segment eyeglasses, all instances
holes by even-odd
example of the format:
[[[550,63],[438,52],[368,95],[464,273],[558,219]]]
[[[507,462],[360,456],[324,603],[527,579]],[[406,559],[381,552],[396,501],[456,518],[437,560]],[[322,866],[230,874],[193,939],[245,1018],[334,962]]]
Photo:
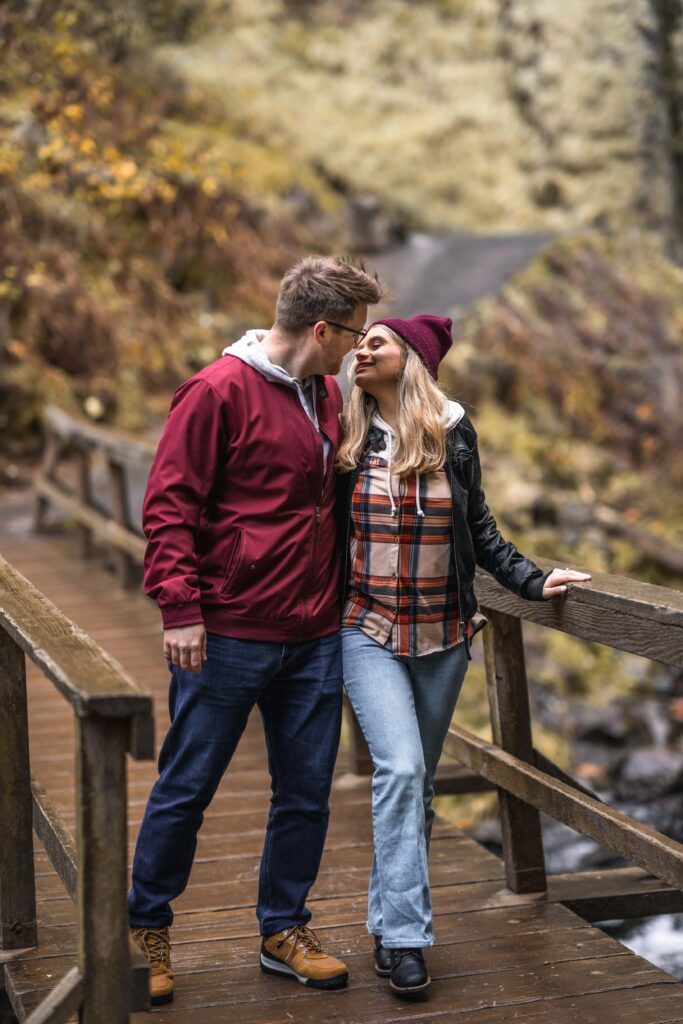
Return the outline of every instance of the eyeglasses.
[[[345,331],[354,335],[357,343],[364,338],[367,333],[367,329],[354,329],[339,323],[325,319],[324,322],[340,330]],[[317,320],[309,323],[309,325],[313,325],[319,321]]]

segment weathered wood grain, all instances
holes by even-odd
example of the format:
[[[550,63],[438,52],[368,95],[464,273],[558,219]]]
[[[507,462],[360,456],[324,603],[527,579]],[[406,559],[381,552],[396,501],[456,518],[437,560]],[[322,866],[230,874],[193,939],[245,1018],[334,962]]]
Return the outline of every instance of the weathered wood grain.
[[[37,939],[31,808],[31,798],[25,661],[23,652],[10,636],[0,630],[0,832],[2,840],[0,847],[0,948],[7,950],[35,946]]]
[[[73,837],[60,812],[55,806],[42,785],[32,776],[31,780],[33,815],[33,828],[43,844],[53,866],[71,900],[76,900],[77,858],[77,848]]]
[[[622,577],[593,572],[591,583],[569,584],[566,596],[547,601],[533,602],[523,600],[501,586],[487,573],[477,569],[475,588],[482,606],[625,651],[683,668],[683,593]],[[537,559],[539,566],[545,569],[552,569],[554,564],[545,559]]]
[[[125,1024],[129,1018],[129,934],[126,903],[127,881],[125,755],[126,747],[126,723],[89,716],[78,720],[77,765],[78,819],[77,839],[78,855],[77,900],[79,943],[78,964],[83,980],[83,997],[82,1024]]]
[[[534,755],[522,634],[520,620],[494,610],[489,610],[489,627],[485,631],[485,660],[490,717],[494,742],[504,750],[529,763],[534,763]],[[546,886],[545,867],[540,817],[535,808],[501,788],[498,792],[504,858],[508,886],[515,892],[544,891]]]
[[[96,710],[98,714],[116,717],[128,717],[134,715],[151,716],[152,700],[148,694],[143,693],[121,665],[99,648],[95,641],[70,621],[24,577],[0,556],[0,625],[56,686],[72,705],[78,715]]]
[[[459,727],[451,726],[445,744],[449,753],[502,788],[552,817],[598,842],[679,889],[683,889],[683,845],[626,815],[545,774],[536,768]]]
[[[78,967],[73,967],[36,1009],[26,1019],[26,1024],[65,1024],[74,1012],[80,1008],[83,996],[83,980]]]

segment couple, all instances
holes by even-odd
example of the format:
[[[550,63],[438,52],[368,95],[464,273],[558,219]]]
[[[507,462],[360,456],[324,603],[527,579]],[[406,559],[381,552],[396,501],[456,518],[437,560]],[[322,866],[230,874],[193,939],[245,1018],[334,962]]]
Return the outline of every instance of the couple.
[[[309,924],[306,898],[319,870],[328,823],[328,800],[340,734],[343,680],[373,757],[372,801],[375,849],[369,892],[367,927],[374,940],[374,967],[399,995],[413,997],[430,985],[422,950],[434,943],[427,867],[434,776],[466,668],[476,602],[473,587],[475,564],[480,564],[506,586],[532,601],[555,596],[583,574],[558,570],[546,575],[501,537],[483,496],[475,430],[460,406],[446,400],[435,384],[438,365],[451,345],[450,320],[434,316],[379,320],[366,329],[367,309],[384,295],[376,277],[337,257],[309,257],[296,264],[282,280],[272,329],[250,332],[177,390],[152,468],[142,513],[146,536],[145,589],[161,606],[165,654],[172,672],[169,701],[172,724],[160,752],[158,780],[152,790],[137,840],[129,905],[131,935],[150,961],[151,1002],[161,1004],[173,998],[169,934],[171,903],[187,886],[203,815],[226,769],[256,703],[265,728],[272,796],[260,871],[258,905],[262,970],[318,988],[339,988],[347,982],[347,965],[324,950]],[[352,395],[345,410],[334,375],[353,346]]]

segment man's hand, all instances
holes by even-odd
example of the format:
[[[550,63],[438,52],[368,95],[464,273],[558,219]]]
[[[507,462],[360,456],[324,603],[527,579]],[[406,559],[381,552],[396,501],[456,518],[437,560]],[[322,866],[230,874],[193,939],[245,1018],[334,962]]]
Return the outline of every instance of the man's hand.
[[[585,573],[574,570],[568,568],[562,569],[555,568],[548,577],[544,585],[542,593],[543,598],[547,599],[564,594],[567,590],[567,584],[574,583],[585,582],[591,580],[591,576]]]
[[[165,630],[163,636],[164,655],[166,660],[172,662],[174,666],[197,673],[201,671],[202,663],[206,658],[206,631],[203,623],[175,628]]]

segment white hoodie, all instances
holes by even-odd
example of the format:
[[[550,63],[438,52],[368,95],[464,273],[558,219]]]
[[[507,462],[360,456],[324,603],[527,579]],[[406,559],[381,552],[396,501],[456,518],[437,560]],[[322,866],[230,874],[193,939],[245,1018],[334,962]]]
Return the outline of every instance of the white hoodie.
[[[398,513],[394,500],[392,485],[392,474],[391,469],[395,435],[393,428],[382,419],[376,412],[371,421],[373,425],[382,431],[386,446],[384,450],[372,453],[387,463],[387,483],[393,517]],[[447,431],[455,426],[464,416],[464,408],[458,403],[452,400],[444,399],[443,417]],[[416,497],[417,515],[423,519],[424,513],[420,504],[420,497],[419,474],[417,474],[416,485]]]
[[[331,443],[320,428],[317,416],[316,407],[317,381],[314,375],[303,381],[294,377],[282,367],[271,362],[262,342],[268,331],[264,329],[253,329],[247,331],[239,340],[223,350],[222,355],[238,358],[261,373],[267,380],[284,385],[297,392],[302,407],[320,435],[323,445],[323,459],[326,466]]]

